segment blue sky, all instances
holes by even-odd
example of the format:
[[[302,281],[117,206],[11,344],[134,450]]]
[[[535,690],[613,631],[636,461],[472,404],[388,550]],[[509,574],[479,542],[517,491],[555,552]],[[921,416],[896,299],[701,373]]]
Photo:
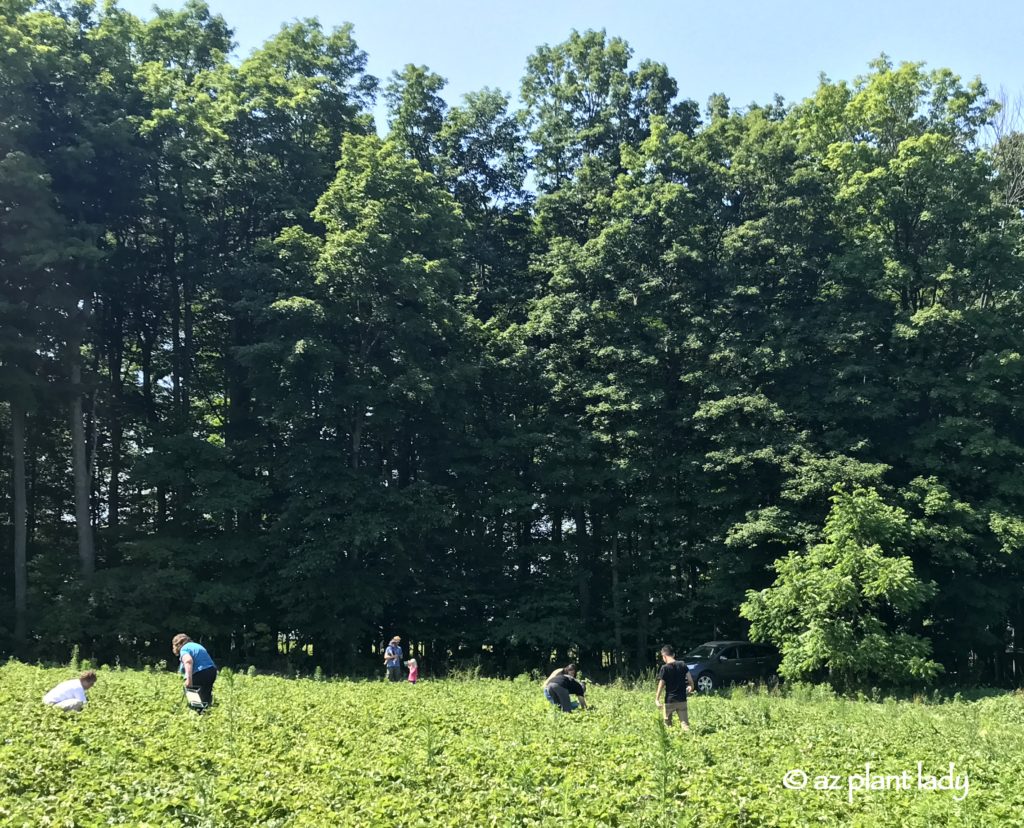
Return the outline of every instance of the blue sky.
[[[834,80],[849,79],[864,72],[868,61],[884,52],[895,60],[925,61],[931,67],[947,66],[967,79],[979,74],[994,94],[1003,86],[1011,95],[1024,93],[1024,2],[1018,0],[870,0],[846,3],[824,0],[796,0],[713,2],[694,0],[624,2],[568,0],[492,0],[436,0],[429,2],[366,0],[209,0],[212,10],[221,13],[235,30],[239,53],[245,55],[288,20],[317,16],[326,27],[352,21],[357,42],[369,55],[369,72],[383,78],[407,63],[425,64],[449,80],[447,99],[454,103],[466,92],[486,86],[498,87],[518,98],[518,85],[527,57],[539,44],[563,41],[572,29],[602,28],[629,41],[637,57],[666,62],[683,95],[704,103],[711,93],[724,91],[735,105],[768,101],[776,92],[793,101],[812,93],[821,70]],[[152,0],[122,0],[122,6],[145,17],[152,7]]]

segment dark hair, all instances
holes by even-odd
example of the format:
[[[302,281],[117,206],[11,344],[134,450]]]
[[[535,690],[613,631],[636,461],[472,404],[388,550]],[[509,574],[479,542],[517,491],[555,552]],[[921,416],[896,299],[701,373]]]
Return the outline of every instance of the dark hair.
[[[86,682],[84,683],[94,684],[97,680],[97,674],[92,670],[88,670],[81,673],[79,677],[80,682]]]
[[[575,663],[570,663],[565,667],[563,668],[563,672],[567,673],[571,672],[574,673],[578,670]]]
[[[673,647],[667,644],[661,647],[661,653],[670,657],[674,657],[675,653]]]

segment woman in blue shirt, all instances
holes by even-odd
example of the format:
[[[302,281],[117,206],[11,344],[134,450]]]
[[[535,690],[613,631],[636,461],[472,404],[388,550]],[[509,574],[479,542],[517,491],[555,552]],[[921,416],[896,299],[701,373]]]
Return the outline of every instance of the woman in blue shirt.
[[[186,687],[193,688],[197,690],[204,705],[209,706],[212,702],[212,688],[217,676],[217,668],[206,649],[201,645],[194,642],[186,634],[182,633],[175,636],[172,641],[172,650],[179,658],[180,663],[179,672],[184,674]]]

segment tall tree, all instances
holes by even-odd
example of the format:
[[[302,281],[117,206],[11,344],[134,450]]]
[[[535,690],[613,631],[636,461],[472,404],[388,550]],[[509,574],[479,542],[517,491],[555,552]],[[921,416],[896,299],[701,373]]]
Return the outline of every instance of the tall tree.
[[[440,94],[446,83],[445,79],[425,67],[408,64],[403,70],[394,72],[385,90],[384,96],[388,109],[388,124],[392,140],[399,144],[425,170],[436,174],[441,171],[441,149],[439,145],[440,135],[448,107]]]
[[[453,259],[461,224],[453,202],[430,174],[402,155],[398,145],[369,136],[346,136],[336,177],[313,213],[325,229],[322,237],[294,227],[281,235],[283,294],[265,310],[268,339],[249,350],[261,378],[260,393],[276,404],[266,413],[286,429],[286,498],[276,531],[288,552],[280,589],[288,620],[319,642],[324,653],[352,654],[343,642],[366,636],[367,612],[390,612],[404,583],[413,523],[420,534],[445,521],[436,481],[426,478],[425,457],[445,428],[436,421],[437,399],[457,368],[456,346],[462,321],[455,299],[460,281]]]

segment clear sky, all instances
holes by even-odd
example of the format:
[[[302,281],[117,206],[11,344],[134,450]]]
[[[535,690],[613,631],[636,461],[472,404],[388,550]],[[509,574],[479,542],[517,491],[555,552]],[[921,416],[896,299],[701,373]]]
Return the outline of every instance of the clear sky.
[[[812,93],[821,70],[834,80],[851,79],[865,71],[868,61],[884,52],[896,61],[924,61],[931,67],[947,66],[965,78],[980,75],[994,95],[1003,86],[1012,96],[1024,92],[1024,0],[760,0],[718,0],[589,0],[420,0],[208,0],[234,29],[239,54],[245,55],[288,20],[317,16],[325,26],[353,22],[356,41],[369,54],[369,72],[383,79],[407,63],[425,64],[449,80],[447,99],[453,104],[466,92],[486,86],[498,87],[516,97],[527,56],[540,44],[561,42],[572,29],[602,28],[629,41],[636,57],[664,62],[679,83],[681,94],[703,103],[712,92],[724,92],[735,105],[769,101],[776,92],[793,101]],[[122,6],[146,18],[153,0],[122,0]]]

